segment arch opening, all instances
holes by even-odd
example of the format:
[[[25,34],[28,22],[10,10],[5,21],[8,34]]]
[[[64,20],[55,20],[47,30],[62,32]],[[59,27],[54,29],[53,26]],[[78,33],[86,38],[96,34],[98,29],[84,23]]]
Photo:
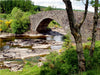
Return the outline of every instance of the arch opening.
[[[51,31],[49,30],[51,29],[47,28],[49,24],[53,19],[49,18],[45,18],[47,19],[43,19],[39,24],[36,30],[37,32],[42,33],[46,32],[47,31]]]
[[[55,30],[58,29],[58,31],[54,31],[59,33],[59,28],[61,28],[62,28],[58,22],[50,18],[45,18],[47,19],[44,19],[41,21],[36,29],[37,32],[42,33],[48,33],[52,31],[54,28]],[[63,30],[64,30],[65,29],[63,29]],[[62,30],[62,29],[61,29],[61,30]]]

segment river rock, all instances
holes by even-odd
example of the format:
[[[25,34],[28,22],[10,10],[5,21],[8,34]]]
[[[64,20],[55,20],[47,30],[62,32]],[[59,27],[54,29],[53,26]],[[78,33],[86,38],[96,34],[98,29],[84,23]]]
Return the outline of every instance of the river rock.
[[[12,66],[10,70],[15,72],[20,71],[22,71],[23,67],[23,65],[16,65]]]
[[[40,57],[39,61],[42,62],[46,61],[46,57]]]
[[[15,58],[13,59],[19,58],[23,58],[27,57],[32,56],[34,52],[30,49],[26,48],[12,48],[8,50],[4,53],[3,54],[4,57],[11,58]]]
[[[38,67],[40,67],[44,64],[41,62],[40,62],[38,63]]]
[[[34,49],[45,49],[50,48],[51,45],[49,44],[37,44],[32,47]]]
[[[19,64],[21,65],[18,64],[14,61],[4,61],[4,66],[5,66],[9,68],[11,69],[9,70],[16,72],[17,71],[21,71],[23,69],[23,65]]]

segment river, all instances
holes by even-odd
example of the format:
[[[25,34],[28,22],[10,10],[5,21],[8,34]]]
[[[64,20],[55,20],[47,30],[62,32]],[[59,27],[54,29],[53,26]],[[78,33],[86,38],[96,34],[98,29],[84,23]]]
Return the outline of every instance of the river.
[[[62,48],[63,40],[63,35],[57,35],[53,36],[51,35],[45,36],[47,35],[43,35],[41,36],[37,36],[39,37],[35,36],[30,37],[28,36],[12,36],[4,38],[0,38],[0,69],[9,68],[10,65],[10,67],[11,69],[12,64],[25,64],[25,62],[38,63],[39,61],[39,59],[47,54],[49,54],[51,52],[56,51]],[[9,65],[7,64],[11,64]]]

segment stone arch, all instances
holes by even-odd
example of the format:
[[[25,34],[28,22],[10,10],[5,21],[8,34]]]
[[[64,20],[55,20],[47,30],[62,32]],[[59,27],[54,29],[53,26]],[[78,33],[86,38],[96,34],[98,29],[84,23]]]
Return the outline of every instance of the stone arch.
[[[35,30],[40,33],[45,32],[51,30],[47,28],[50,22],[54,20],[62,26],[61,23],[60,23],[56,20],[52,18],[45,18],[41,20],[38,24]]]
[[[30,27],[32,32],[39,32],[46,31],[46,28],[50,22],[50,21],[55,20],[57,22],[63,27],[65,31],[69,32],[70,31],[68,18],[67,17],[66,11],[64,10],[55,10],[51,11],[44,11],[40,13],[33,15],[30,16],[30,19],[31,27]],[[83,25],[82,26],[81,31],[83,38],[82,38],[85,42],[89,36],[90,38],[92,33],[91,32],[93,25],[93,13],[90,13],[90,11],[87,15],[86,19]],[[75,16],[76,20],[77,24],[78,23],[82,20],[84,12],[74,11]],[[100,27],[100,21],[98,21],[99,23],[98,22],[98,27]],[[100,35],[99,31],[100,32],[98,29],[98,34],[99,32],[98,36],[100,36]],[[100,39],[99,37],[98,39]]]
[[[63,10],[64,11],[59,10],[56,10],[52,11],[44,11],[35,15],[31,15],[30,17],[31,27],[30,26],[31,30],[31,31],[35,32],[33,31],[39,32],[46,31],[46,28],[51,21],[54,20],[61,25],[64,29],[65,31],[65,28],[69,28],[68,25],[69,27],[69,22],[66,23],[67,19],[68,21],[67,17],[64,17],[68,15],[64,12],[67,12]],[[62,14],[63,14],[63,15],[62,16]]]
[[[39,22],[38,26],[36,27],[36,31],[41,32],[39,33],[44,32],[48,30],[47,28],[48,24],[54,19],[48,18],[47,18],[43,19],[43,20]]]

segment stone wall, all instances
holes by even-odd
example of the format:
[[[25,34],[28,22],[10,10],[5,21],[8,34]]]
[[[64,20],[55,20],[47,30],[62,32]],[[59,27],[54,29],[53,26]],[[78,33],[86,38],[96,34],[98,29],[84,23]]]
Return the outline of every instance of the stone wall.
[[[40,32],[42,32],[48,30],[46,29],[49,23],[53,20],[54,20],[60,24],[64,29],[66,32],[70,32],[69,24],[66,12],[65,10],[54,10],[52,11],[44,11],[35,15],[31,15],[30,17],[31,27],[30,27],[32,32],[37,32],[35,31]],[[92,32],[90,31],[92,31],[93,23],[93,13],[90,13],[90,11],[87,15],[86,19],[81,29],[81,31],[83,38],[82,38],[84,42],[85,40],[86,42],[87,38],[91,37]],[[78,23],[82,20],[84,12],[76,11],[74,11],[74,12],[76,19],[77,23]],[[97,40],[100,40],[100,20],[99,20],[97,32]]]

